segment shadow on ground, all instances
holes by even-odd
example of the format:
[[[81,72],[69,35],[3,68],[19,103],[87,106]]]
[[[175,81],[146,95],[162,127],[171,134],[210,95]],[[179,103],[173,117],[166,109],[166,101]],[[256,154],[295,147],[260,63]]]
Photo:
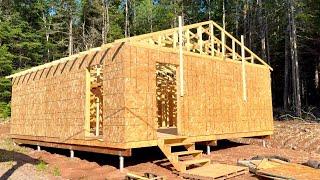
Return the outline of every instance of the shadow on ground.
[[[134,166],[143,163],[151,162],[161,166],[162,162],[166,162],[165,159],[166,158],[158,147],[148,147],[144,148],[132,149],[132,157],[125,157],[125,167]],[[92,162],[97,162],[100,166],[107,165],[112,166],[119,169],[119,157],[114,155],[102,154],[89,152],[79,151],[75,151],[75,157]],[[230,148],[239,146],[246,145],[246,144],[237,143],[232,141],[224,140],[218,141],[217,146],[212,146],[211,151]],[[52,154],[57,154],[65,156],[70,156],[70,151],[66,149],[51,148],[47,147],[42,147],[41,149],[48,152]],[[206,146],[197,143],[196,148],[203,151],[205,154],[206,150]],[[35,150],[36,150],[36,146],[30,145],[24,145]],[[178,147],[173,149],[173,151],[179,151],[182,149]],[[170,166],[168,166],[167,169],[170,169]]]
[[[220,140],[218,141],[217,142],[217,146],[211,146],[211,152],[223,149],[227,149],[241,146],[248,145],[244,143],[240,143],[228,140]],[[206,146],[202,144],[199,144],[195,147],[200,150],[202,150],[205,154],[206,150]]]
[[[17,152],[0,149],[0,163],[5,162],[12,162],[12,163],[16,162],[16,164],[14,165],[2,175],[0,176],[0,180],[8,179],[17,169],[25,164],[32,164],[34,165],[39,163],[40,162],[36,159],[30,157],[30,156],[20,153]]]

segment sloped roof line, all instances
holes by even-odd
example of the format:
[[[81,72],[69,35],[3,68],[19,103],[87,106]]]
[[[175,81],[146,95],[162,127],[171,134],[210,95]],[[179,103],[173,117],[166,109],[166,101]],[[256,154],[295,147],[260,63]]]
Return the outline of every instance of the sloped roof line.
[[[82,55],[84,55],[88,54],[92,52],[99,51],[106,49],[111,48],[114,44],[124,42],[139,42],[144,41],[151,38],[156,38],[160,36],[169,36],[173,34],[178,32],[178,27],[165,30],[135,36],[116,40],[112,43],[105,44],[100,47],[93,48],[89,50],[81,52],[77,54],[62,58],[58,60],[57,60],[37,66],[31,68],[5,77],[8,78],[12,78],[24,75],[30,73],[53,66],[59,64],[67,62],[76,58]],[[219,30],[224,32],[225,35],[230,38],[236,43],[238,44],[238,45],[242,43],[238,40],[216,23],[214,21],[210,20],[211,21],[207,21],[183,26],[183,31],[184,31],[205,26],[213,26]],[[271,71],[272,69],[267,63],[245,46],[244,47],[245,51],[247,51],[253,57],[257,59],[262,65],[267,66]],[[212,38],[215,39],[216,37]],[[222,43],[221,40],[220,43]]]
[[[71,60],[73,60],[77,58],[82,55],[86,55],[92,52],[100,51],[106,49],[110,48],[112,47],[114,43],[111,43],[103,45],[103,47],[99,47],[90,49],[86,51],[80,52],[76,54],[66,57],[50,62],[37,66],[31,68],[26,70],[21,71],[11,75],[5,77],[8,79],[21,76],[34,72],[44,69],[49,67],[67,62]]]

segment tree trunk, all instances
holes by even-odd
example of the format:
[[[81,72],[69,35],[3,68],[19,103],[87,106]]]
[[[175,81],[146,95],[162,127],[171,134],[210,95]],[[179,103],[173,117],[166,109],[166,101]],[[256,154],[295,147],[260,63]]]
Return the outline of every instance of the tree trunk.
[[[319,63],[317,63],[315,70],[315,89],[318,89],[319,87]]]
[[[108,36],[110,28],[110,24],[109,9],[109,0],[104,1],[106,2],[106,29],[105,36],[106,44],[108,41]]]
[[[295,112],[298,117],[301,117],[302,110],[301,109],[301,94],[300,85],[299,66],[298,59],[297,40],[296,27],[295,22],[294,9],[294,5],[292,0],[289,0],[289,25],[291,25],[290,30],[290,40],[291,50],[292,70],[292,77],[294,94],[294,98]]]
[[[211,20],[211,0],[207,0],[208,2],[207,1],[208,5],[208,19]]]
[[[226,15],[225,4],[225,0],[223,0],[223,28],[225,31],[226,27],[226,23],[225,19]]]
[[[105,37],[106,39],[106,9],[105,0],[102,0],[102,29],[101,34],[102,44],[105,44],[106,42]]]
[[[319,72],[320,68],[320,57],[319,55],[318,61],[316,65],[315,72],[315,88],[318,92],[319,86],[319,76],[320,70]]]
[[[247,15],[248,11],[248,0],[246,0],[245,4],[244,2],[244,5],[243,14],[244,12],[243,16],[243,20],[244,34],[243,32],[244,36],[245,38],[246,36],[245,43],[247,45],[246,41],[247,43],[248,25],[248,21],[247,23],[248,19]]]
[[[125,37],[130,37],[129,22],[129,9],[128,11],[129,7],[128,8],[129,4],[129,0],[126,0],[125,7]]]
[[[253,13],[252,15],[253,10],[252,9],[253,3],[251,4],[250,2],[252,1],[248,1],[249,3],[248,8],[249,12],[248,17],[248,32],[249,30],[248,37],[248,45],[249,49],[252,49],[252,43],[253,27]]]
[[[177,4],[177,0],[174,0],[174,15],[173,28],[177,27],[177,15],[178,17],[177,12],[177,8],[176,10]]]
[[[239,36],[239,19],[240,21],[239,15],[239,11],[238,6],[239,2],[237,0],[236,9],[236,13],[235,11],[236,15],[235,21],[236,31],[236,38],[240,37]]]
[[[259,7],[258,8],[258,15],[260,28],[260,32],[261,48],[261,56],[263,60],[266,60],[267,59],[266,54],[266,31],[264,18],[265,14],[263,10],[262,0],[257,0],[257,3]]]
[[[49,41],[49,32],[47,24],[49,23],[47,23],[47,19],[44,12],[43,15],[43,19],[45,31],[46,37],[46,41],[47,45],[48,45]],[[48,46],[47,46],[47,59],[46,58],[45,62],[48,62],[50,57],[50,50]],[[50,29],[50,26],[49,27]]]
[[[151,5],[151,9],[149,11],[150,13],[148,17],[149,18],[150,28],[150,32],[153,32],[153,2],[154,1],[150,0]]]
[[[289,95],[288,97],[289,87],[289,61],[288,42],[288,36],[287,36],[289,32],[288,33],[289,28],[287,28],[285,35],[285,57],[284,74],[284,81],[283,98],[283,107],[286,112],[288,109],[289,99],[288,101]]]
[[[265,30],[266,34],[265,33],[266,37],[266,45],[267,51],[266,49],[267,58],[267,62],[270,66],[270,53],[269,38],[269,29],[268,24],[267,13],[265,13],[265,24],[266,32]]]
[[[82,37],[83,45],[85,46],[85,50],[88,50],[88,47],[86,39],[85,26],[85,17],[82,24]]]
[[[133,1],[132,0],[132,4],[133,10],[132,8],[133,13],[132,18],[132,32],[134,36],[138,35],[136,33],[136,28],[137,30],[136,26],[137,28],[136,19],[136,7],[135,3],[137,2]]]
[[[69,55],[70,57],[73,53],[73,23],[72,25],[73,21],[71,16],[70,18],[69,23],[69,48],[68,46],[69,51]]]

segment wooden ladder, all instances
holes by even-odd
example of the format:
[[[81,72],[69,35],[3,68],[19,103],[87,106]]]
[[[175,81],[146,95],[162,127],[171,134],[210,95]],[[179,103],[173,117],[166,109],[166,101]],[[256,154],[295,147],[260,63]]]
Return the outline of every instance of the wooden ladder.
[[[197,167],[210,165],[210,159],[208,158],[203,158],[202,155],[202,151],[200,150],[196,150],[195,147],[195,143],[186,142],[186,137],[180,136],[177,136],[168,138],[161,139],[159,140],[158,145],[161,150],[176,170],[180,172],[185,172],[190,169]],[[172,149],[174,147],[184,147],[185,150],[181,151],[173,152]]]

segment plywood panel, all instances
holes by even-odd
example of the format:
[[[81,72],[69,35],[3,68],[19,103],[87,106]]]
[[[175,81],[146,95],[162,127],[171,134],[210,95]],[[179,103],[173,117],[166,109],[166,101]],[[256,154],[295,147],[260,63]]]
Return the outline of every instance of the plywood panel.
[[[95,56],[93,52],[87,56],[81,56],[66,63],[53,66],[49,68],[28,74],[14,79],[12,91],[13,92],[12,101],[12,127],[11,134],[16,135],[28,135],[40,138],[54,138],[63,141],[67,139],[84,139],[84,124],[85,90],[85,70],[90,61],[91,65],[98,63],[102,56],[103,52],[100,52],[99,56]]]
[[[185,94],[181,101],[180,131],[182,135],[191,136],[200,136],[233,133],[245,133],[257,131],[266,131],[270,132],[273,128],[270,76],[269,70],[263,66],[251,65],[247,65],[246,70],[247,96],[248,102],[243,101],[241,68],[241,64],[236,62],[217,60],[188,55],[185,55],[184,75],[185,83]],[[125,88],[128,93],[135,92],[135,94],[125,95],[125,99],[126,107],[131,108],[137,113],[142,112],[138,109],[142,107],[147,107],[149,112],[158,111],[154,104],[146,104],[143,93],[155,94],[155,89],[156,85],[154,75],[157,62],[178,64],[178,53],[168,52],[132,45],[130,51],[131,57],[126,68],[131,72]],[[136,132],[135,139],[129,139],[134,141],[151,140],[138,135],[140,132]],[[132,77],[135,83],[131,83]],[[145,124],[141,120],[141,125]],[[147,117],[153,117],[148,114]],[[137,121],[134,121],[135,126]],[[154,120],[154,123],[158,122]]]

